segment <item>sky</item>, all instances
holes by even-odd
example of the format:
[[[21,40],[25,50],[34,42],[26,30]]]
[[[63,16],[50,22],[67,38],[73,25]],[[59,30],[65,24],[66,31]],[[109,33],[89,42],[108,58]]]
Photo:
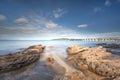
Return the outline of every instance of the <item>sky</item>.
[[[10,40],[46,40],[56,38],[86,38],[93,37],[91,38],[106,37],[120,37],[120,0],[0,0],[0,39],[3,40],[5,39]]]

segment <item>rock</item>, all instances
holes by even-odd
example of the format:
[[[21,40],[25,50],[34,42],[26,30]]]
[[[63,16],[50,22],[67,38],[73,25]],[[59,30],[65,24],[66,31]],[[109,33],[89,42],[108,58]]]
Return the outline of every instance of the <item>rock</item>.
[[[101,43],[102,44],[98,44],[96,45],[102,46],[106,48],[114,48],[112,49],[120,48],[120,44],[113,44],[115,43],[111,44]]]
[[[118,78],[114,78],[113,80],[120,80],[120,77],[116,77]]]
[[[109,60],[101,60],[99,61],[94,61],[88,64],[88,66],[89,70],[90,70],[98,74],[103,76],[110,77],[114,78],[120,76],[120,63],[118,59],[118,61],[114,60],[113,61]]]
[[[90,71],[96,74],[97,76],[97,74],[103,76],[103,77],[112,78],[120,77],[120,60],[110,60],[109,58],[111,57],[111,53],[107,52],[107,50],[101,46],[95,47],[90,47],[92,48],[88,47],[74,46],[70,46],[72,47],[68,47],[67,50],[69,54],[67,58],[67,60],[71,63],[76,67],[84,72],[84,73]]]
[[[48,62],[53,64],[55,60],[53,57],[48,57],[47,60]]]
[[[80,71],[76,71],[74,72],[70,75],[64,76],[65,77],[61,80],[87,80],[85,75]]]
[[[39,45],[35,45],[37,46],[32,46],[28,48],[23,51],[14,53],[13,54],[1,55],[0,58],[0,73],[3,72],[5,72],[15,70],[21,68],[30,64],[36,61],[40,58],[40,53],[42,53],[45,47],[46,46]]]
[[[89,48],[77,46],[70,46],[72,47],[68,47],[67,50],[69,54],[76,54],[83,51],[87,50]],[[74,47],[74,48],[73,49],[73,47]]]
[[[97,44],[97,46],[100,46],[107,45],[107,43],[101,43]]]
[[[73,77],[72,75],[70,80],[80,80],[80,77],[78,76],[73,75]]]
[[[87,61],[96,60],[102,59],[105,58],[109,57],[112,55],[108,52],[106,52],[106,48],[105,50],[102,46],[89,48],[87,47],[88,48],[82,47],[84,48],[77,46],[72,46],[67,49],[68,53],[73,54],[75,54],[77,55],[76,58],[78,55],[79,59]],[[70,56],[67,57],[68,59],[72,59],[73,56],[68,57]],[[78,50],[79,49],[81,50]],[[77,52],[78,53],[76,53],[76,52]]]
[[[115,51],[112,49],[110,50],[108,50],[106,51],[116,55],[120,55],[120,52]]]

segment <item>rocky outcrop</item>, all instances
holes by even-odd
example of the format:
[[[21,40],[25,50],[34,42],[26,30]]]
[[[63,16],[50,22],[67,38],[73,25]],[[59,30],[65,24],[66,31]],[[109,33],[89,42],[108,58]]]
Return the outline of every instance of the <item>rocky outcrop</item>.
[[[105,43],[101,43],[96,45],[102,46],[106,48],[112,48],[113,49],[120,48],[120,44],[113,44],[115,43],[109,44]]]
[[[88,47],[72,46],[70,48],[69,46],[67,50],[70,55],[73,54],[77,54],[74,56],[78,56],[81,60],[91,61],[92,60],[97,60],[107,58],[111,56],[111,53],[106,52],[106,49],[101,46],[97,47],[90,48]]]
[[[3,72],[5,72],[15,70],[21,68],[34,62],[38,60],[40,56],[40,53],[42,53],[45,47],[46,46],[38,45],[34,45],[36,46],[31,46],[28,48],[20,52],[15,53],[6,55],[1,55],[0,58],[0,73]]]
[[[90,47],[92,48],[88,47],[74,46],[70,46],[72,47],[68,47],[67,49],[69,56],[68,54],[67,60],[77,68],[86,72],[90,71],[96,74],[97,75],[98,75],[109,78],[115,78],[120,77],[120,60],[110,60],[109,58],[111,57],[111,53],[107,52],[107,50],[101,46],[95,47]],[[96,80],[100,80],[102,79],[98,79]]]
[[[96,45],[101,46],[105,48],[109,48],[106,50],[111,53],[116,55],[120,55],[120,51],[116,51],[115,49],[120,49],[120,44],[115,44],[111,43],[113,44],[101,43]]]

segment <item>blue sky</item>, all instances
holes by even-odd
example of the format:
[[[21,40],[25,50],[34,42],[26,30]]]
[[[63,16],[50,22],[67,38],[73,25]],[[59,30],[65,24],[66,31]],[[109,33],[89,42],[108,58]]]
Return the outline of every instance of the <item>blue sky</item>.
[[[32,39],[30,40],[48,39],[65,37],[72,38],[77,38],[96,37],[120,37],[120,0],[0,0],[0,39],[14,39],[25,40]]]

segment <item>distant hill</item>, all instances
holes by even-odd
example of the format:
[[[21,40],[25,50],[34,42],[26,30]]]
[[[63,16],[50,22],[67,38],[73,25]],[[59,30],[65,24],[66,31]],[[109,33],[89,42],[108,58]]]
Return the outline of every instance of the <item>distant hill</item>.
[[[68,38],[58,38],[56,39],[51,39],[54,40],[68,40],[73,41],[73,40],[86,41],[120,41],[120,38],[91,38],[79,39],[74,39],[70,38],[72,39]]]
[[[76,39],[64,38],[58,38],[56,39],[51,39],[54,40],[83,40],[81,39]]]
[[[54,40],[71,40],[68,38],[58,38],[56,39],[51,39]]]

